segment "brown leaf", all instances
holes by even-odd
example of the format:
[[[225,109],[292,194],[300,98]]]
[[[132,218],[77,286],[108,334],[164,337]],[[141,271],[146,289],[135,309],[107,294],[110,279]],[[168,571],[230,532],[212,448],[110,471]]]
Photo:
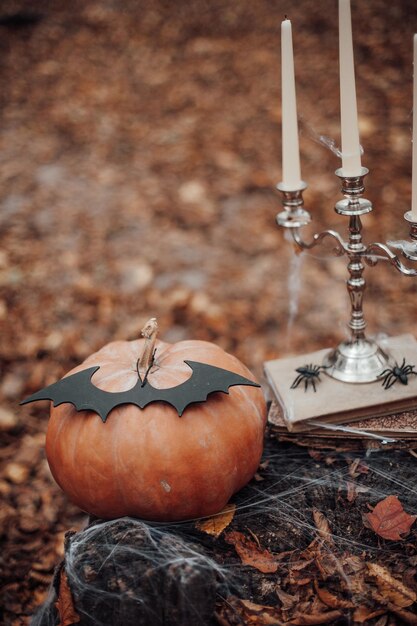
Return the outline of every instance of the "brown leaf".
[[[364,555],[362,552],[362,556],[346,554],[343,555],[343,559],[344,565],[347,569],[347,573],[352,574],[356,574],[360,572],[364,569],[365,565],[364,559]]]
[[[365,474],[369,472],[369,468],[367,464],[359,458],[355,458],[350,465],[349,470],[349,475],[354,478],[358,477],[361,474]]]
[[[228,504],[219,514],[205,519],[199,520],[195,523],[197,529],[210,535],[218,538],[226,527],[230,524],[234,516],[236,508],[236,504]]]
[[[251,620],[254,624],[265,625],[277,625],[281,623],[278,619],[278,615],[276,610],[274,607],[259,605],[250,601],[246,600],[241,600],[241,604],[245,607],[247,613]]]
[[[353,619],[355,623],[363,623],[375,617],[378,617],[385,614],[387,612],[387,608],[379,609],[375,610],[372,608],[365,606],[361,606],[356,608],[353,615]]]
[[[255,568],[264,573],[272,573],[276,572],[278,568],[278,564],[274,556],[267,550],[263,550],[254,542],[238,531],[231,531],[224,536],[227,543],[234,545],[236,551],[244,564]]]
[[[326,580],[330,576],[334,576],[336,572],[340,570],[340,566],[339,561],[331,551],[323,554],[318,553],[317,557],[315,559],[315,563],[323,579]]]
[[[315,449],[308,449],[308,453],[310,457],[317,461],[318,461],[322,460],[323,456],[323,453]]]
[[[332,534],[329,523],[327,519],[323,513],[317,509],[313,507],[312,511],[313,517],[314,522],[318,530],[320,535],[323,539],[329,543],[333,543]]]
[[[287,611],[294,607],[294,606],[299,600],[299,593],[292,595],[277,587],[276,589],[276,593],[281,603],[281,610]]]
[[[266,606],[257,604],[250,601],[241,599],[233,596],[229,596],[226,602],[222,603],[215,613],[216,620],[223,626],[242,624],[257,626],[284,626],[277,611],[274,607]]]
[[[407,587],[400,581],[392,577],[392,576],[388,570],[382,566],[372,563],[368,563],[367,565],[370,575],[375,578],[379,590],[384,598],[388,600],[397,607],[402,608],[408,607],[417,600],[417,596],[415,592]]]
[[[303,570],[314,562],[314,558],[310,558],[312,559],[305,560],[301,560],[291,563],[289,567],[290,571],[301,571]]]
[[[414,613],[412,613],[403,609],[400,609],[394,605],[393,605],[389,603],[388,606],[389,610],[399,617],[407,624],[409,624],[412,626],[417,626],[417,615]]]
[[[314,585],[319,598],[323,603],[331,608],[338,609],[344,609],[353,608],[354,606],[353,602],[338,597],[327,590],[318,586],[317,581],[314,581]]]
[[[354,482],[350,481],[346,481],[347,493],[347,500],[352,503],[356,498],[357,496],[356,485]]]
[[[303,614],[301,613],[286,623],[296,626],[312,626],[329,623],[339,618],[343,615],[341,611],[336,610],[326,612],[313,614]]]
[[[71,591],[64,568],[63,567],[60,574],[59,595],[55,605],[59,614],[60,622],[59,626],[71,626],[80,621],[80,617],[75,610]]]
[[[390,495],[376,505],[371,513],[365,513],[365,518],[372,528],[377,534],[385,539],[396,541],[404,538],[400,535],[407,535],[417,516],[406,513],[403,508],[397,496]]]

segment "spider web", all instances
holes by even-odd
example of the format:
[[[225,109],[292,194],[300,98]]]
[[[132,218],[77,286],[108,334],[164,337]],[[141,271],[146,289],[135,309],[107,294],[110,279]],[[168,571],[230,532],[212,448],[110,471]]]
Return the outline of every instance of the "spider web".
[[[384,541],[364,525],[364,517],[371,507],[389,495],[398,495],[405,510],[415,514],[417,507],[417,476],[414,456],[406,450],[381,448],[370,442],[368,450],[329,449],[319,452],[276,441],[273,433],[268,433],[263,460],[255,478],[232,499],[237,509],[230,525],[217,540],[198,530],[193,520],[181,523],[149,524],[130,518],[96,523],[70,538],[66,551],[65,567],[81,625],[102,626],[109,624],[171,624],[230,624],[269,623],[258,616],[254,622],[243,614],[237,599],[282,610],[282,594],[294,596],[297,589],[300,608],[307,584],[290,584],[289,580],[298,570],[305,578],[312,577],[311,585],[330,587],[337,597],[355,601],[356,607],[377,608],[384,615],[384,600],[375,601],[378,586],[358,588],[359,575],[352,565],[364,568],[370,563],[379,564],[397,580],[403,580],[408,570],[408,585],[415,574],[417,562],[417,531],[412,530],[406,541]],[[240,532],[276,557],[280,564],[277,572],[266,574],[242,563],[237,553],[224,538],[230,530]],[[56,625],[56,591],[52,588],[49,600],[33,619],[33,626]],[[352,623],[353,608],[344,608],[338,617],[325,623]],[[317,510],[331,530],[327,539],[317,522]],[[314,611],[318,601],[310,598],[310,610]],[[305,566],[308,550],[312,555],[312,562]],[[395,624],[395,613],[391,613],[389,624]],[[373,625],[378,621],[376,617],[365,622]],[[219,622],[213,617],[216,609]]]

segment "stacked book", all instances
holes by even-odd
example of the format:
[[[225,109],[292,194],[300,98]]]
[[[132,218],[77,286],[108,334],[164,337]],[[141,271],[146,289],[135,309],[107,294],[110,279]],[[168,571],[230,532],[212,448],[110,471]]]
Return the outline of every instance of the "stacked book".
[[[294,382],[299,374],[297,369],[321,364],[328,350],[322,350],[314,353],[271,361],[265,363],[265,373],[274,397],[269,415],[269,421],[275,431],[286,439],[302,442],[326,440],[331,439],[374,440],[389,444],[407,442],[408,447],[417,447],[417,373],[413,374],[417,364],[417,342],[412,335],[403,335],[389,341],[389,348],[392,359],[391,368],[404,364],[412,366],[406,370],[406,376],[398,377],[393,374],[388,381],[389,385],[383,385],[385,379],[371,383],[354,384],[337,381],[320,369],[319,376],[310,378],[303,376],[295,388]]]

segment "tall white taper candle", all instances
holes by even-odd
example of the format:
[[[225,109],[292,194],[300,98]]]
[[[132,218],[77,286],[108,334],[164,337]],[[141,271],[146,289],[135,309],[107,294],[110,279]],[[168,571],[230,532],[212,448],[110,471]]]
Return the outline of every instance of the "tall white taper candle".
[[[340,92],[341,126],[342,172],[346,176],[355,176],[360,175],[362,170],[360,148],[357,110],[354,65],[352,35],[350,0],[339,0],[339,52],[340,74]]]
[[[283,186],[289,191],[294,191],[301,188],[305,185],[301,179],[296,101],[293,51],[292,36],[292,29],[290,20],[286,19],[281,23],[281,59],[282,81],[282,180]]]
[[[411,216],[417,223],[417,34],[415,34],[413,38],[413,45],[414,49],[413,60],[413,122],[412,145],[412,195]]]

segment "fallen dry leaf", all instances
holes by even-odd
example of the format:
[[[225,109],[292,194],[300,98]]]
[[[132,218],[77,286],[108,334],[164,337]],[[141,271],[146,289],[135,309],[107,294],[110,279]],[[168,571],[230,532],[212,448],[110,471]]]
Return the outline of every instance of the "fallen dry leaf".
[[[365,493],[369,491],[369,488],[358,484],[350,480],[346,480],[346,498],[349,503],[353,503],[356,499],[359,493]]]
[[[275,591],[281,603],[281,609],[284,611],[288,611],[294,607],[299,601],[299,593],[293,595],[288,593],[282,589],[281,590],[278,586]]]
[[[270,459],[266,459],[266,460],[261,463],[260,462],[259,469],[267,469],[269,467],[270,463]]]
[[[80,617],[75,610],[73,600],[66,573],[63,567],[60,574],[59,595],[55,605],[59,614],[60,622],[59,626],[71,626],[80,621]]]
[[[257,544],[238,531],[231,531],[224,536],[227,543],[234,545],[236,551],[241,559],[243,564],[248,565],[257,569],[263,573],[272,573],[276,572],[278,568],[278,564],[275,558],[268,550],[260,548]]]
[[[342,612],[338,610],[331,611],[313,614],[299,614],[286,623],[295,626],[313,626],[322,624],[326,624],[335,620],[342,616]]]
[[[273,607],[261,605],[232,596],[230,596],[218,609],[215,614],[217,621],[223,626],[228,626],[231,624],[241,624],[259,626],[284,626],[277,609]]]
[[[281,623],[278,619],[278,615],[276,610],[274,607],[259,605],[250,601],[246,600],[241,600],[241,604],[245,607],[247,614],[254,619],[250,620],[255,624],[264,625],[276,625]]]
[[[417,615],[408,611],[399,608],[389,602],[388,606],[389,610],[399,617],[404,622],[413,626],[417,626]]]
[[[332,534],[328,520],[322,512],[315,508],[312,509],[313,518],[315,525],[319,532],[319,534],[323,539],[329,543],[333,543]]]
[[[369,468],[367,464],[362,460],[359,458],[355,458],[350,465],[349,470],[349,474],[352,478],[356,478],[361,474],[365,474],[369,472]]]
[[[355,623],[363,623],[369,620],[379,616],[383,615],[387,612],[387,608],[380,609],[376,609],[365,606],[361,606],[356,608],[353,615],[353,619]]]
[[[218,538],[226,527],[230,524],[233,519],[236,509],[236,504],[229,504],[221,511],[217,515],[197,521],[195,525],[197,529],[210,535]]]
[[[353,608],[354,604],[350,601],[340,598],[330,592],[324,588],[320,588],[315,579],[314,586],[316,591],[319,598],[323,603],[331,608],[338,609],[346,609]]]
[[[318,461],[322,460],[323,456],[323,453],[313,448],[307,450],[310,457],[317,461]]]
[[[415,592],[407,587],[400,581],[394,578],[386,568],[380,565],[372,563],[368,563],[367,566],[370,575],[375,578],[378,588],[382,595],[394,605],[399,608],[405,608],[416,602],[417,596]]]
[[[347,493],[347,500],[352,503],[356,498],[357,496],[356,485],[354,482],[350,481],[346,481]]]
[[[376,505],[371,513],[365,513],[365,518],[373,530],[382,538],[395,541],[402,540],[408,533],[417,516],[408,514],[404,510],[402,505],[397,496],[390,495]]]

